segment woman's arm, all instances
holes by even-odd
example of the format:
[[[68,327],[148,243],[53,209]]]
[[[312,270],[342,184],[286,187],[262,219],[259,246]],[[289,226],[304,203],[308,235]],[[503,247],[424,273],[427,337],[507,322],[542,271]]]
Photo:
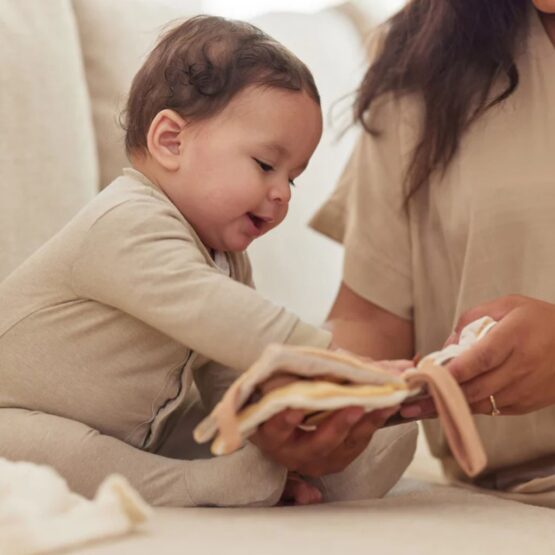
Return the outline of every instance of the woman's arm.
[[[338,347],[376,360],[399,359],[411,359],[414,355],[414,342],[413,323],[386,310],[360,296],[342,282],[336,299],[328,317],[326,327],[332,331],[334,344]]]

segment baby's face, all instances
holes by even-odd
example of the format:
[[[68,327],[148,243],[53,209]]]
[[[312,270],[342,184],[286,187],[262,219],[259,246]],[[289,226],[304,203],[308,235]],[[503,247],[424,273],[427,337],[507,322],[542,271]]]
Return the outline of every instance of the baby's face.
[[[291,195],[291,182],[299,176],[307,165],[320,139],[322,131],[322,119],[320,107],[306,93],[270,88],[251,87],[238,94],[220,114],[206,120],[190,124],[182,131],[183,138],[179,169],[164,189],[172,201],[193,226],[206,246],[220,251],[243,251],[255,239],[278,225],[286,216]]]

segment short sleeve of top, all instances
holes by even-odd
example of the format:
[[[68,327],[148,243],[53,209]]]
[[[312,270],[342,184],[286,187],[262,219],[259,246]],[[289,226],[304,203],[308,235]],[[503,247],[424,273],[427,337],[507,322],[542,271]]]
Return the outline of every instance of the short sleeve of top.
[[[405,186],[406,154],[402,139],[401,119],[398,103],[383,97],[376,108],[377,117],[371,122],[378,132],[375,136],[363,130],[333,194],[316,214],[311,223],[314,229],[336,240],[343,242],[345,250],[343,279],[347,286],[364,298],[401,317],[411,319],[412,313],[411,247],[409,219],[405,204],[406,190]]]

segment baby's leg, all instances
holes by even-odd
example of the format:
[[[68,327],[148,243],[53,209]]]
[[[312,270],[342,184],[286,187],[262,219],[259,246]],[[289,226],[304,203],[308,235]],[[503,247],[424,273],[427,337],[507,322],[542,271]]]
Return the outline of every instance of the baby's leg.
[[[376,432],[365,451],[345,469],[341,472],[310,480],[315,485],[322,491],[324,501],[346,501],[377,498],[383,497],[398,481],[412,460],[416,447],[418,431],[416,423],[408,423],[400,425],[381,429]]]
[[[21,409],[1,408],[0,413],[0,456],[13,460],[25,460],[54,467],[67,481],[71,489],[87,497],[92,497],[102,480],[111,473],[118,473],[126,477],[149,503],[160,506],[184,506],[206,505],[229,506],[271,506],[279,500],[286,478],[286,470],[268,460],[251,444],[229,456],[205,460],[188,461],[169,458],[137,449],[118,439],[103,434],[79,422],[49,414]]]
[[[202,459],[211,457],[209,443],[198,445],[193,438],[193,432],[196,426],[211,412],[227,389],[241,373],[211,361],[193,371],[194,381],[186,395],[182,405],[172,416],[172,422],[165,432],[165,436],[153,450],[160,455],[181,459]]]

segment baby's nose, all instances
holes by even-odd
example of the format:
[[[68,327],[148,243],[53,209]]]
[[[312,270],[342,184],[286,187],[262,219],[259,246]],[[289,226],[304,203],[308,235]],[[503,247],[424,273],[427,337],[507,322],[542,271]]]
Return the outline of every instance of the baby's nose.
[[[279,204],[283,204],[288,203],[291,197],[291,190],[288,178],[284,184],[283,179],[277,184],[271,188],[270,193],[270,197],[272,201]]]

